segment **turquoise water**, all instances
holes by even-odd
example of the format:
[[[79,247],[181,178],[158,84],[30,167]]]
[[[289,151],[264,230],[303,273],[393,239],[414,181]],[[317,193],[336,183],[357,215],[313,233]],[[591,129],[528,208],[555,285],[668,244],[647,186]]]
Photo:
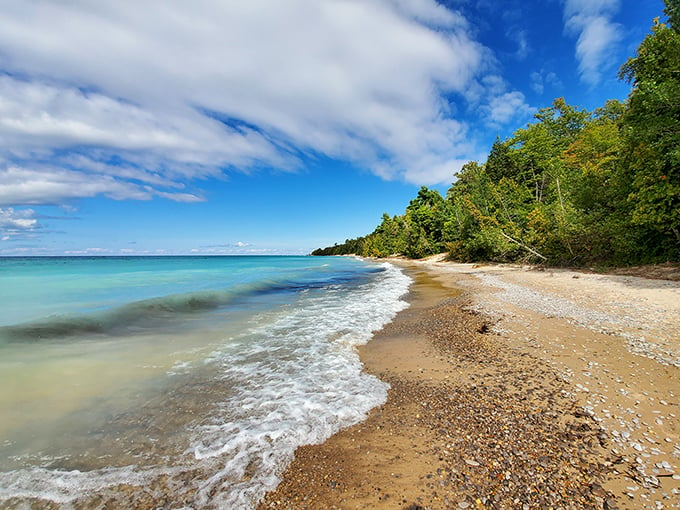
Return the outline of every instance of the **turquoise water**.
[[[133,303],[138,307],[148,300],[167,299],[158,306],[182,306],[181,299],[189,307],[192,299],[215,299],[215,309],[233,299],[248,297],[248,293],[284,291],[288,285],[293,291],[297,286],[322,285],[334,279],[357,276],[362,264],[352,259],[334,259],[330,262],[310,262],[310,257],[235,257],[79,257],[5,258],[0,261],[0,272],[2,308],[0,312],[0,327],[27,322],[115,309]]]
[[[161,506],[170,501],[177,508],[252,508],[266,491],[273,488],[298,445],[323,441],[339,429],[361,421],[369,410],[386,399],[386,384],[362,372],[355,349],[406,306],[403,297],[411,281],[394,266],[349,258],[281,257],[155,257],[75,258],[0,258],[0,431],[0,507],[27,504],[36,508],[71,507],[94,508],[103,501],[118,507]]]

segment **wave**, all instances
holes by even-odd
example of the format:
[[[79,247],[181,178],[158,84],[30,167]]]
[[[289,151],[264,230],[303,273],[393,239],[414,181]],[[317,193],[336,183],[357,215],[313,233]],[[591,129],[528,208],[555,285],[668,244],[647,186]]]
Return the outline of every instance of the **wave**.
[[[372,273],[383,271],[383,268],[372,268],[362,273],[351,271],[335,273],[323,276],[317,273],[313,276],[301,274],[297,279],[264,280],[220,290],[209,290],[177,294],[131,302],[115,308],[79,315],[60,315],[37,321],[0,327],[0,340],[10,343],[19,342],[30,342],[88,336],[120,336],[146,329],[154,329],[191,315],[211,312],[261,296],[279,293],[294,293],[352,283],[368,278]]]

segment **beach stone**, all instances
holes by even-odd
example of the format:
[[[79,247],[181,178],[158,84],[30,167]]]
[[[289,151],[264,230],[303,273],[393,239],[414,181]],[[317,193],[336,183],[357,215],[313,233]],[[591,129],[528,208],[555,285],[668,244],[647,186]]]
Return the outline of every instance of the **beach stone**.
[[[604,501],[603,505],[603,509],[606,510],[619,510],[619,508],[615,500],[611,498],[609,498]]]

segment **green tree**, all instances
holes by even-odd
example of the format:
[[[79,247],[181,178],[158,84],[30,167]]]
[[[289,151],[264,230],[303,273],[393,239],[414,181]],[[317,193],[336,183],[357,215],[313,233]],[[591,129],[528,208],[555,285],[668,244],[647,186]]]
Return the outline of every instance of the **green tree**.
[[[498,213],[499,207],[495,188],[486,172],[484,165],[472,161],[465,164],[456,176],[457,180],[448,191],[447,198],[449,205],[449,217],[444,226],[444,235],[445,247],[451,258],[464,261],[483,260],[504,260],[509,250],[507,239],[503,235]]]
[[[576,138],[588,119],[589,115],[587,111],[578,109],[567,104],[563,98],[556,98],[551,107],[541,109],[535,116],[538,122],[516,131],[510,141],[510,147],[514,148],[515,161],[519,169],[517,180],[534,189],[535,201],[540,203],[549,198],[547,194],[551,189],[559,194],[561,193],[561,184],[559,180],[562,176],[561,154]]]
[[[381,222],[371,235],[368,237],[367,242],[370,241],[370,246],[366,255],[383,257],[402,254],[406,251],[407,245],[407,226],[403,218],[399,216],[390,217],[387,213],[383,213]]]
[[[680,249],[680,38],[677,0],[666,0],[666,11],[671,21],[671,26],[655,21],[651,34],[647,35],[640,45],[635,56],[629,59],[620,69],[620,77],[630,82],[633,86],[628,101],[628,108],[624,116],[624,132],[626,139],[626,162],[631,172],[633,189],[629,196],[633,205],[632,216],[634,223],[642,227],[654,230],[662,236],[655,239],[657,246],[648,248],[659,249],[658,242],[665,246],[671,241],[662,237],[672,235],[676,258]]]
[[[631,224],[631,203],[627,200],[631,190],[631,178],[622,158],[624,140],[621,133],[622,119],[625,112],[625,104],[615,100],[610,100],[602,107],[597,109],[574,141],[563,154],[562,158],[568,170],[565,184],[569,197],[579,214],[580,229],[575,234],[574,242],[578,249],[580,263],[625,263],[635,261],[639,255],[639,232]]]
[[[512,152],[507,142],[502,142],[498,136],[493,144],[489,155],[485,165],[485,170],[489,178],[494,182],[499,182],[503,177],[514,179],[517,177],[519,170],[511,155]]]
[[[666,0],[664,12],[669,20],[670,27],[677,32],[680,31],[680,2],[677,0]]]
[[[431,190],[423,186],[419,191],[417,197],[411,201],[406,209],[405,221],[408,226],[408,233],[406,254],[413,258],[420,258],[441,252],[443,248],[443,232],[447,214],[447,203],[436,190]]]

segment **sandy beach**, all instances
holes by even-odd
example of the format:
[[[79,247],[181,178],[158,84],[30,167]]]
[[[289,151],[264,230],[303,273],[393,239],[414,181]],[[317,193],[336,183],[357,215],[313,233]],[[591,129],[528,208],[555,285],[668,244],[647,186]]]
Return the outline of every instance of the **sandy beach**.
[[[666,280],[514,266],[478,266],[449,263],[437,258],[419,262],[399,262],[414,279],[409,298],[411,305],[360,350],[366,370],[392,385],[386,403],[373,411],[365,422],[344,430],[322,444],[299,448],[278,489],[268,495],[259,508],[321,509],[592,508],[680,508],[680,283]]]

